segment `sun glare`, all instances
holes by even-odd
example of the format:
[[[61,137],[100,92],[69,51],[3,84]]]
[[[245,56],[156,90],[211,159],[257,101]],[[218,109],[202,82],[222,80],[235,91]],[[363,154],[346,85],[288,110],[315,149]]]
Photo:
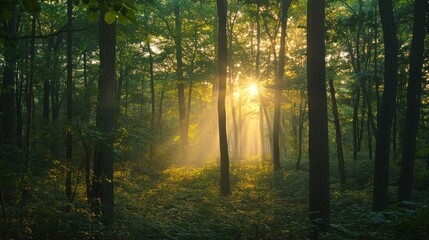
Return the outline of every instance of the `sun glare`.
[[[257,85],[253,84],[251,84],[248,88],[249,95],[253,97],[258,95],[258,89]]]

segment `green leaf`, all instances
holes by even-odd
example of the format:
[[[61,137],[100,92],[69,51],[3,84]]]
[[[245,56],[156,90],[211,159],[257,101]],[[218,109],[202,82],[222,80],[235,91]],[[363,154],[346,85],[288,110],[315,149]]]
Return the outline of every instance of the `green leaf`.
[[[118,16],[118,18],[121,23],[123,24],[127,24],[129,22],[128,18],[121,13],[119,11]]]
[[[134,11],[127,11],[126,16],[132,23],[136,23],[136,15],[135,17]]]
[[[116,18],[116,13],[114,11],[110,11],[106,13],[104,17],[104,21],[105,20],[107,24],[111,24],[115,22]]]

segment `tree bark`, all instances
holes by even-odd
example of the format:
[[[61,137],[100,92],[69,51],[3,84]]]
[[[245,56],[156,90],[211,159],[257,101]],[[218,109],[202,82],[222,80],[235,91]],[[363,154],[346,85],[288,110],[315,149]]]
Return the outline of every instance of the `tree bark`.
[[[356,161],[357,159],[358,145],[358,134],[359,130],[358,123],[358,113],[360,98],[360,90],[359,86],[355,85],[353,93],[353,161]]]
[[[339,168],[340,182],[340,184],[344,186],[346,184],[346,180],[345,167],[343,151],[342,138],[340,125],[339,118],[337,103],[335,94],[336,94],[335,88],[334,87],[332,77],[329,81],[330,92],[331,96],[332,106],[332,110],[334,118],[335,129],[336,137],[337,152]]]
[[[23,182],[22,199],[22,205],[25,206],[28,200],[29,196],[29,187],[28,176],[30,173],[30,167],[32,159],[33,136],[34,102],[34,93],[35,71],[35,51],[36,53],[35,44],[36,25],[37,19],[37,14],[33,12],[32,17],[31,33],[30,48],[30,67],[28,79],[27,98],[27,113],[26,136],[26,154],[24,166],[25,166],[26,170]]]
[[[298,155],[295,167],[296,170],[300,170],[300,164],[302,156],[302,139],[304,123],[305,110],[307,106],[307,100],[303,105],[303,98],[302,94],[301,94],[299,119],[298,126]]]
[[[228,145],[226,127],[226,116],[225,101],[226,89],[227,67],[227,60],[228,56],[227,51],[227,37],[226,30],[227,8],[227,0],[217,0],[218,26],[218,76],[219,80],[218,99],[218,117],[219,133],[220,155],[220,169],[221,167],[220,187],[221,193],[225,196],[231,193],[230,187],[229,166]]]
[[[398,72],[398,46],[396,30],[396,25],[393,10],[392,0],[379,0],[379,9],[383,32],[383,36],[385,48],[384,85],[384,90],[377,118],[376,146],[375,153],[374,179],[373,202],[373,210],[380,211],[387,207],[388,195],[389,163],[390,137],[392,122],[396,104],[395,99],[397,90]]]
[[[16,45],[14,38],[16,36],[17,22],[17,7],[14,3],[11,8],[11,17],[5,25],[5,31],[10,38],[4,40],[4,49],[3,47],[4,61],[5,65],[3,69],[3,80],[1,88],[0,97],[0,146],[4,149],[8,149],[8,151],[4,151],[4,157],[7,159],[10,166],[17,166],[20,164],[17,152],[20,146],[21,138],[18,134],[22,133],[17,126],[17,117],[21,112],[20,105],[17,105],[16,92],[16,84],[15,73],[17,52]],[[1,183],[0,188],[4,190],[4,199],[8,202],[14,198],[14,187],[5,186]],[[17,97],[21,97],[19,93]],[[18,90],[21,91],[22,87]]]
[[[422,73],[425,33],[424,24],[426,21],[426,8],[428,4],[427,0],[415,0],[414,12],[413,35],[410,56],[410,64],[408,84],[407,95],[407,109],[406,113],[404,137],[403,140],[401,168],[399,181],[398,196],[398,200],[403,201],[408,201],[412,199],[412,194],[413,178],[417,133],[420,111],[420,94]]]
[[[114,98],[115,86],[115,70],[116,54],[115,50],[116,44],[116,23],[107,24],[104,19],[106,12],[101,9],[99,22],[100,28],[99,38],[100,54],[100,64],[98,90],[98,100],[96,116],[96,128],[105,136],[105,140],[96,143],[94,163],[92,191],[92,211],[98,216],[102,216],[103,222],[108,225],[112,223],[113,219],[114,205],[113,164],[113,152],[115,113],[115,102]]]
[[[154,61],[150,44],[149,37],[148,38],[147,42],[148,40],[147,46],[149,54],[149,65],[150,81],[151,101],[151,128],[152,140],[150,144],[149,156],[149,160],[152,164],[155,153],[155,147],[153,142],[154,138],[156,135],[155,116],[156,116],[155,96],[154,75]]]
[[[291,3],[291,0],[282,0],[281,26],[280,49],[279,55],[279,59],[278,70],[275,81],[275,91],[274,108],[273,131],[273,162],[274,170],[277,171],[281,169],[280,160],[280,145],[279,141],[280,129],[280,122],[281,98],[282,94],[284,73],[285,57],[286,32],[287,24],[287,13]]]
[[[256,20],[257,34],[256,38],[257,43],[256,44],[256,49],[255,70],[255,74],[256,82],[260,85],[262,82],[260,78],[260,57],[261,53],[260,49],[261,41],[261,36],[260,15],[260,6],[258,2],[257,1],[256,16]],[[261,160],[264,162],[266,158],[265,137],[265,131],[263,109],[263,107],[260,99],[259,104],[259,123],[261,142]],[[259,92],[257,93],[260,95],[263,93]]]
[[[324,232],[328,231],[330,220],[329,160],[328,128],[327,113],[326,79],[325,56],[325,28],[324,24],[325,20],[325,0],[308,0],[307,25],[307,67],[308,89],[309,139],[309,217],[312,227],[310,233],[310,239],[317,239],[319,231]]]
[[[66,130],[66,153],[67,171],[66,184],[65,182],[66,190],[66,196],[71,200],[72,192],[71,170],[72,156],[72,152],[73,142],[71,128],[71,123],[73,116],[72,102],[73,92],[73,86],[72,79],[73,73],[72,52],[72,48],[73,44],[72,39],[72,28],[73,24],[72,19],[72,14],[73,4],[72,0],[67,0],[67,25],[68,30],[67,35],[67,77],[66,84],[67,106],[67,118],[68,126]]]
[[[181,11],[180,4],[180,0],[176,0],[175,13],[175,24],[176,34],[175,38],[176,56],[177,65],[176,70],[176,74],[178,90],[179,113],[180,125],[181,141],[182,147],[181,149],[182,159],[181,159],[183,163],[187,163],[188,159],[188,127],[186,124],[186,115],[187,110],[186,109],[185,88],[183,72],[182,47],[182,26],[181,28],[182,23],[180,9]]]

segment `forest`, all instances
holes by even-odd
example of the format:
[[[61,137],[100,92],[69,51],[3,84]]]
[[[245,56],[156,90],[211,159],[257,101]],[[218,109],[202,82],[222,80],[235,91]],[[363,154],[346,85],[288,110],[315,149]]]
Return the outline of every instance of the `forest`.
[[[429,5],[427,0],[44,0],[0,0],[0,239],[329,239],[420,240],[429,238]]]

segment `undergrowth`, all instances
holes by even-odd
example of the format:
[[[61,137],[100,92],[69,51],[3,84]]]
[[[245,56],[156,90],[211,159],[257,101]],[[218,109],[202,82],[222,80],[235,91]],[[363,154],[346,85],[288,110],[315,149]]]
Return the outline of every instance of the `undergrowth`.
[[[72,204],[63,197],[59,196],[56,181],[62,182],[60,170],[57,177],[51,177],[51,182],[33,180],[35,186],[32,190],[31,200],[24,209],[17,204],[8,208],[9,221],[0,226],[0,235],[1,239],[144,239],[306,239],[308,228],[308,172],[285,169],[274,174],[270,165],[253,160],[232,163],[231,176],[232,194],[226,198],[219,194],[219,165],[212,163],[201,168],[181,167],[172,167],[164,170],[150,171],[142,170],[138,164],[123,166],[115,174],[115,220],[112,226],[106,227],[93,216],[86,202],[83,183],[78,186],[75,200]],[[360,184],[368,173],[354,174],[348,179],[350,184],[346,187],[340,186],[335,178],[331,180],[331,231],[321,238],[328,239],[424,239],[428,237],[429,215],[427,200],[423,200],[429,195],[426,188],[418,192],[419,201],[405,204],[395,204],[383,213],[372,213],[370,206],[372,191],[368,182]],[[358,169],[364,166],[353,166]]]

